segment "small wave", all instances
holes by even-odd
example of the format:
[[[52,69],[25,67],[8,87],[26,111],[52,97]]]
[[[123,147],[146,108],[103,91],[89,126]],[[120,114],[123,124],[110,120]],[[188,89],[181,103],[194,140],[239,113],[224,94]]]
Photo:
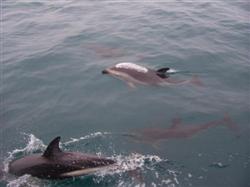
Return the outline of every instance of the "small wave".
[[[163,161],[161,158],[155,155],[144,155],[137,153],[132,153],[132,154],[128,156],[118,155],[110,158],[112,159],[117,161],[117,162],[116,166],[110,169],[101,171],[99,174],[103,174],[107,175],[107,174],[122,173],[128,171],[134,170],[139,168],[143,168],[143,165],[144,167],[146,163],[150,163],[150,165],[153,165],[162,161]]]
[[[20,177],[18,177],[18,178],[8,182],[7,187],[25,187],[23,186],[28,187],[38,187],[41,185],[38,185],[38,180],[40,179],[37,179],[33,177],[32,177],[29,175],[24,175]]]
[[[210,164],[209,167],[219,168],[220,169],[224,168],[229,167],[229,164],[225,164],[220,162],[214,162]]]

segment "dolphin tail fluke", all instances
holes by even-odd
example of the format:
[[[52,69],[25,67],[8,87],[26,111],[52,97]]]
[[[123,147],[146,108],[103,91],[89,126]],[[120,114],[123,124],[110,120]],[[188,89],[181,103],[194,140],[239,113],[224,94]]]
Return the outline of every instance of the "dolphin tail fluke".
[[[199,79],[197,75],[194,75],[190,81],[190,83],[196,86],[203,86],[203,84],[200,79]]]

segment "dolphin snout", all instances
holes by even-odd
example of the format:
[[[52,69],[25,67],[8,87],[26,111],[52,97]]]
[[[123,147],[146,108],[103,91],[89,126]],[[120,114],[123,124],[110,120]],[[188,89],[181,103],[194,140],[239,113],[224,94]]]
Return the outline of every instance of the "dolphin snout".
[[[108,74],[110,72],[106,69],[102,71],[102,74]]]

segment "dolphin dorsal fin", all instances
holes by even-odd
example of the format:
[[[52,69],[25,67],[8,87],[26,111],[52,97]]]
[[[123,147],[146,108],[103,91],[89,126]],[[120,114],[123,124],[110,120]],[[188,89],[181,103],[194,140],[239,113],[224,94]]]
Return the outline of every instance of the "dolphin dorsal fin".
[[[61,153],[62,152],[60,148],[59,149],[59,144],[61,137],[59,136],[55,138],[50,142],[43,155],[43,157],[50,158],[52,158],[59,153]]]
[[[180,127],[181,123],[181,119],[179,118],[174,118],[172,121],[172,125],[170,127],[171,129],[175,129],[179,127]]]
[[[167,73],[166,72],[171,68],[165,67],[167,68],[161,68],[156,71],[156,73],[159,77],[163,78],[167,78],[169,76],[165,74]]]

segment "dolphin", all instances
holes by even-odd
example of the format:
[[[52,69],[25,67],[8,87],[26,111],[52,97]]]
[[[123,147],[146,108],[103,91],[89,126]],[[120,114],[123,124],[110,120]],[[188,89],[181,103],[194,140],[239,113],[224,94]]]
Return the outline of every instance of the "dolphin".
[[[45,151],[42,155],[38,154],[27,156],[17,160],[13,161],[9,164],[9,173],[19,176],[26,174],[36,177],[44,179],[61,179],[90,174],[99,171],[104,168],[115,164],[115,161],[111,159],[99,157],[97,156],[85,154],[78,152],[63,152],[59,147],[60,138],[59,136],[52,140]]]
[[[172,121],[172,125],[170,127],[166,128],[146,128],[136,132],[138,133],[128,134],[124,134],[124,135],[134,139],[137,140],[141,140],[144,142],[153,144],[163,140],[170,139],[175,139],[188,138],[193,136],[198,133],[207,129],[210,128],[222,125],[228,127],[230,130],[238,132],[238,127],[232,122],[231,118],[227,115],[225,115],[223,119],[211,121],[203,124],[197,125],[182,125],[181,121],[182,120],[178,118],[174,118]]]
[[[201,85],[200,81],[198,80],[196,76],[195,76],[190,80],[174,80],[169,78],[170,73],[173,73],[172,69],[168,67],[161,68],[157,70],[155,70],[136,64],[129,62],[121,62],[123,63],[119,63],[112,67],[103,70],[102,73],[104,74],[108,74],[116,78],[120,79],[124,81],[129,85],[127,86],[134,88],[136,84],[147,85],[164,85],[175,84],[192,83],[197,85]]]

